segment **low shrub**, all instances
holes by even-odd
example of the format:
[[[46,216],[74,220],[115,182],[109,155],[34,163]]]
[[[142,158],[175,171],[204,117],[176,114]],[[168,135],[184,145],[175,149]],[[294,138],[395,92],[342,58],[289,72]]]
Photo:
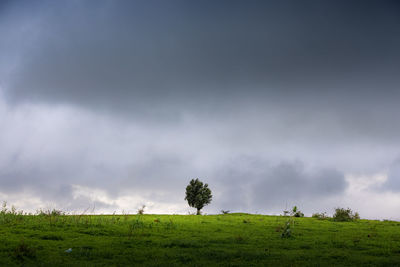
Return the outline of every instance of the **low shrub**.
[[[137,214],[139,215],[143,215],[144,213],[144,211],[146,207],[145,205],[142,205],[142,207],[138,209]]]
[[[51,209],[45,210],[40,209],[40,210],[37,211],[37,215],[40,216],[60,216],[65,215],[65,212],[64,212],[60,210],[55,209],[49,210]]]
[[[312,214],[312,217],[320,220],[328,219],[329,218],[326,213],[327,212],[323,212],[321,213],[316,213]]]
[[[291,216],[296,217],[304,217],[304,214],[299,210],[298,210],[297,206],[294,206],[291,212]]]
[[[346,209],[342,208],[337,208],[335,209],[335,213],[333,216],[333,220],[339,222],[353,221],[361,218],[358,213],[359,212],[354,212],[349,208]]]

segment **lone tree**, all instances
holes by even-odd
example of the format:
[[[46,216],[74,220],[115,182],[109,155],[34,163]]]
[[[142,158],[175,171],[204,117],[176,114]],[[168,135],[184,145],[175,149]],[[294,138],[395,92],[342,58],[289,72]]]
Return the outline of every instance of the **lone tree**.
[[[190,207],[193,207],[197,209],[197,215],[200,215],[200,211],[203,207],[211,202],[212,198],[211,190],[208,188],[208,184],[207,183],[203,185],[203,181],[202,183],[199,179],[192,179],[189,184],[186,188],[186,195],[185,200],[187,200]]]

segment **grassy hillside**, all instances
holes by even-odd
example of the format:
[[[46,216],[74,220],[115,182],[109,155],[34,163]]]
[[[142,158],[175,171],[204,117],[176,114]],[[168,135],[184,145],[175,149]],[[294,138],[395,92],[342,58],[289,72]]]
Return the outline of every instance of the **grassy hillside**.
[[[292,236],[288,238],[280,237],[288,217],[241,214],[199,216],[191,215],[98,215],[94,216],[48,215],[35,216],[10,213],[0,213],[0,266],[128,266],[137,265],[160,266],[278,266],[376,266],[400,266],[400,223],[388,221],[384,222],[364,220],[353,222],[336,222],[311,218],[295,218],[291,226]]]

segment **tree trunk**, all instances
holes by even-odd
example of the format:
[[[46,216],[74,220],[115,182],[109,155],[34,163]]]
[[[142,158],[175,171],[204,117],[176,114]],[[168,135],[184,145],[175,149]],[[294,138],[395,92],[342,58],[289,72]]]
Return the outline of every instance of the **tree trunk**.
[[[201,215],[200,210],[201,209],[197,209],[197,215]]]

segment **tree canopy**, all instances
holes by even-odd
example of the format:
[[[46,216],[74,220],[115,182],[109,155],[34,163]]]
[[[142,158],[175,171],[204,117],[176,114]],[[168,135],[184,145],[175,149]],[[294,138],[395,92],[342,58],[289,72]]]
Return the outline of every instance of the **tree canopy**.
[[[187,200],[190,207],[193,207],[197,209],[197,215],[200,215],[200,211],[203,207],[211,202],[212,198],[211,190],[208,187],[208,183],[204,184],[200,180],[196,178],[197,179],[192,179],[189,184],[186,188],[186,195],[185,200]]]

